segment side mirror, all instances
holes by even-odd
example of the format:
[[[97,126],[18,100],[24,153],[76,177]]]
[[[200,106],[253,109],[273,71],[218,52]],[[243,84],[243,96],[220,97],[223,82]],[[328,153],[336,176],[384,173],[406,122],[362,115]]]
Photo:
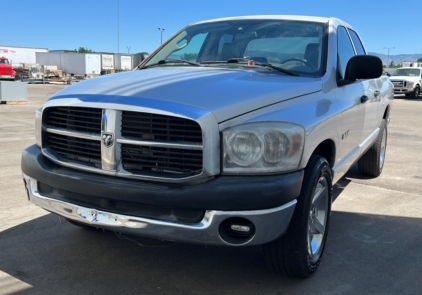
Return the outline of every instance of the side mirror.
[[[382,75],[383,71],[383,66],[382,62],[380,58],[376,56],[366,55],[358,55],[353,57],[348,61],[345,74],[345,79],[338,81],[338,86],[349,84],[359,79],[373,79],[378,78]]]

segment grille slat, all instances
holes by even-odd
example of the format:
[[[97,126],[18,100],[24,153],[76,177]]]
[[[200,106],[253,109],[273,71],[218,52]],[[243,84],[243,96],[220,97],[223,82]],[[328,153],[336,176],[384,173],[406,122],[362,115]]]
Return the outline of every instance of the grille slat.
[[[66,123],[52,122],[55,124],[52,124],[49,120],[49,125],[56,127],[63,128],[67,129],[72,130],[73,127],[75,130],[75,131],[82,131],[80,126],[78,125],[77,125]],[[102,127],[91,127],[85,126],[82,128],[84,128],[83,132],[89,132],[96,131]],[[78,130],[75,129],[80,129]]]
[[[71,145],[67,145],[63,143],[53,144],[55,143],[50,142],[50,146],[51,148],[55,148],[57,152],[60,151],[66,151],[75,152],[75,149],[80,149],[76,151],[79,153],[81,153],[87,155],[91,155],[95,157],[98,156],[95,149],[88,149],[82,150],[81,151],[80,146]]]
[[[79,139],[77,138],[73,139],[73,137],[69,137],[68,135],[67,142],[70,143],[78,143],[79,141]],[[89,145],[97,147],[99,145],[99,141],[95,141],[93,140],[84,144]],[[49,137],[53,139],[61,140],[61,137],[59,137],[64,135],[58,135],[51,133],[50,132]]]
[[[202,136],[181,135],[173,134],[169,135],[161,134],[154,133],[156,134],[151,134],[151,132],[133,131],[125,131],[125,135],[130,138],[139,138],[146,139],[150,138],[147,136],[154,136],[154,139],[164,140],[168,140],[172,141],[172,140],[188,142],[202,143]],[[148,135],[144,138],[143,135]]]
[[[72,119],[72,122],[78,123],[82,123],[86,124],[95,125],[101,127],[101,123],[97,122],[91,122],[81,119]],[[49,122],[54,122],[67,121],[70,119],[60,117],[52,116],[49,117]],[[75,116],[70,116],[73,117]]]
[[[130,161],[142,163],[148,163],[165,164],[174,164],[176,165],[181,163],[178,161],[166,161],[154,160],[138,159],[130,158]],[[192,167],[201,168],[202,166],[202,164],[191,163],[187,163],[188,165]],[[187,162],[191,162],[193,160],[184,160]],[[152,167],[157,167],[157,165],[156,165]]]
[[[130,119],[127,117],[125,117],[126,122],[129,124],[146,124],[146,123],[154,125],[162,125],[162,120],[154,121],[152,121],[148,119],[144,120],[140,119]],[[175,123],[181,121],[176,121],[170,120],[171,126],[172,127],[192,127],[196,128],[197,127],[197,123],[193,122],[179,123]]]

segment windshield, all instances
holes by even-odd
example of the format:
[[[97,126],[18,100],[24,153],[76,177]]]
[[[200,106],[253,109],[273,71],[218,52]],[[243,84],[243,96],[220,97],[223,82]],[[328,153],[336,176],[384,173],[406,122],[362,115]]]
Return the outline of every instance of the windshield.
[[[396,69],[392,75],[393,76],[413,76],[418,77],[420,74],[420,69]]]
[[[192,64],[180,64],[181,60],[199,63],[205,66],[229,66],[233,67],[246,66],[249,60],[253,60],[258,67],[262,64],[269,64],[295,73],[315,76],[324,74],[325,68],[325,36],[326,24],[297,21],[275,20],[237,20],[208,23],[191,26],[177,35],[164,47],[158,52],[151,59],[144,67],[156,66],[192,66]],[[180,60],[178,62],[171,63],[172,60]],[[231,62],[227,63],[231,58]]]
[[[9,61],[6,59],[0,59],[0,64],[9,64]]]

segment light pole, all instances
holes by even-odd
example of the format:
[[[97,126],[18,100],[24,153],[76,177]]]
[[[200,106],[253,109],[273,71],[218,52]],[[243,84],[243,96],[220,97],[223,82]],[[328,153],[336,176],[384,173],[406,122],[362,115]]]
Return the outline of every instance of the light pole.
[[[161,33],[161,45],[162,43],[163,37],[163,33],[165,29],[163,28],[158,28],[158,29]]]
[[[393,49],[395,49],[395,47],[392,47],[390,48],[385,47],[383,48],[388,50],[388,58],[387,67],[389,67],[390,66],[389,61],[390,50]]]
[[[129,55],[130,51],[131,47],[127,46],[128,52]]]

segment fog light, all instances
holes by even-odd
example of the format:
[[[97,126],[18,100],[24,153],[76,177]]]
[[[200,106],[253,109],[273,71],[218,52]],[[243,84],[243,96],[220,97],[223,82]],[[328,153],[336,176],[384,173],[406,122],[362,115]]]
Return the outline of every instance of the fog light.
[[[220,238],[228,244],[233,245],[239,245],[246,244],[252,240],[255,234],[256,229],[254,225],[250,220],[240,217],[233,217],[225,219],[223,222],[221,222],[219,226],[219,230]]]
[[[248,232],[250,231],[250,227],[249,226],[245,226],[232,224],[230,227],[232,230],[237,231],[244,232]]]

